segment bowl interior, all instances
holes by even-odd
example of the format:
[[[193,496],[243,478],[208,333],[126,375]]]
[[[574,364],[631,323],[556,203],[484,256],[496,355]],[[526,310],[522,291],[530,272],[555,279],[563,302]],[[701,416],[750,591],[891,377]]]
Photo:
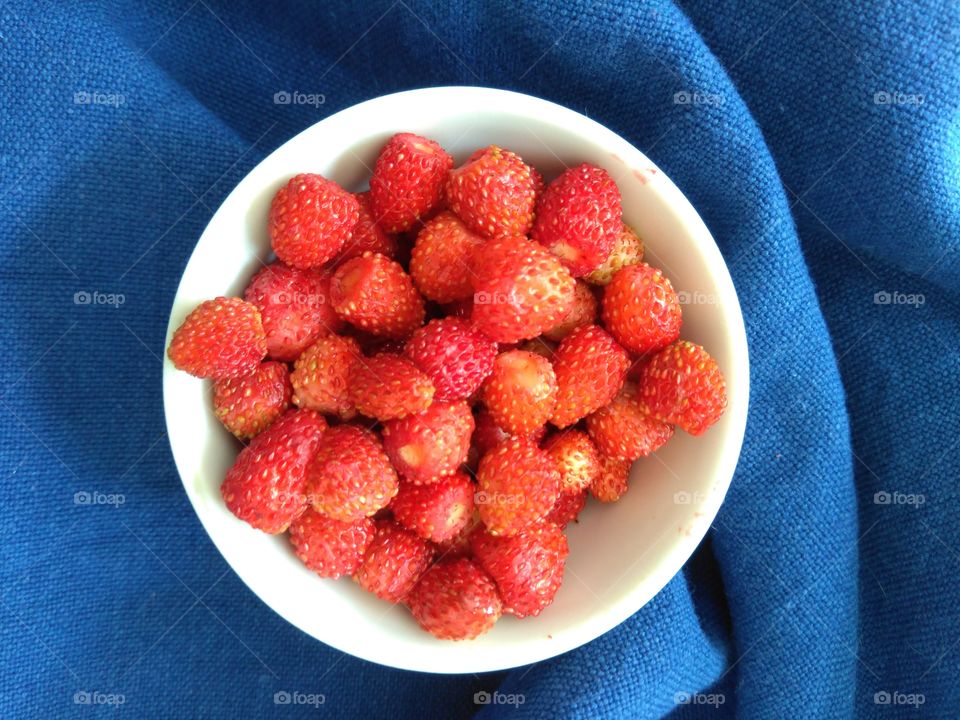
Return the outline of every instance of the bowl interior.
[[[321,579],[305,568],[290,551],[286,537],[269,537],[233,517],[222,502],[218,486],[240,447],[211,413],[211,384],[177,371],[165,360],[164,397],[170,443],[187,494],[213,542],[246,584],[280,615],[315,638],[357,656],[394,667],[437,672],[476,672],[506,668],[542,660],[583,644],[622,622],[652,597],[680,569],[710,525],[732,477],[744,430],[748,392],[747,348],[742,318],[732,282],[709,232],[685,198],[654,164],[620,137],[583,116],[543,100],[504,91],[475,88],[433,88],[382,97],[350,108],[303,131],[269,156],[243,180],[214,215],[190,259],[174,302],[167,338],[196,304],[215,295],[240,295],[251,275],[271,256],[265,220],[275,191],[297,172],[320,172],[353,191],[364,189],[379,148],[394,131],[412,131],[434,138],[461,162],[476,148],[494,143],[515,151],[551,178],[568,166],[587,161],[606,168],[617,181],[623,196],[624,218],[645,239],[648,262],[663,268],[685,303],[682,337],[703,344],[717,360],[728,382],[729,408],[720,422],[699,439],[678,431],[664,449],[634,465],[629,492],[616,504],[602,506],[591,500],[577,523],[568,527],[570,550],[564,583],[554,603],[536,619],[503,618],[489,634],[471,642],[440,642],[418,628],[404,607],[393,607],[360,590],[353,582]]]

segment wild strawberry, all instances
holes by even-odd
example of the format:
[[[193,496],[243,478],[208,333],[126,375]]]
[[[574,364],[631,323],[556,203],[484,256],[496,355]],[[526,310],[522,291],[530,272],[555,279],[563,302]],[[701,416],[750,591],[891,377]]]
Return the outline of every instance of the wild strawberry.
[[[301,174],[294,177],[274,195],[269,214],[269,233],[273,249],[279,259],[286,264],[303,269],[318,268],[336,256],[350,237],[359,218],[359,206],[356,198],[334,182],[316,174]]]
[[[470,538],[471,534],[484,526],[475,507],[464,527],[454,537],[444,542],[436,544],[437,556],[438,561],[455,559],[461,557],[469,557],[471,553],[470,546]]]
[[[484,238],[470,231],[457,216],[446,210],[430,220],[418,234],[410,258],[410,274],[419,290],[426,298],[443,304],[472,296],[470,261],[473,250],[484,243]]]
[[[557,325],[543,333],[543,337],[549,340],[559,342],[575,328],[584,325],[594,324],[597,318],[598,310],[598,302],[589,285],[578,280],[575,287],[574,300],[568,312]]]
[[[260,311],[266,338],[268,355],[272,358],[286,362],[292,362],[319,337],[340,331],[343,323],[330,304],[330,276],[318,271],[302,270],[277,262],[263,268],[256,274],[244,293],[245,299],[257,306]]]
[[[575,281],[557,259],[538,245],[522,237],[510,236],[488,241],[474,253],[472,281],[475,292],[471,320],[486,335],[497,342],[510,343],[534,337],[553,327],[567,315],[574,301]]]
[[[395,468],[406,480],[415,484],[426,484],[439,481],[442,477],[452,475],[465,460],[474,428],[474,420],[469,406],[463,402],[446,402],[436,401],[424,412],[384,423],[382,434],[385,449]]]
[[[490,630],[502,613],[502,604],[494,581],[472,561],[465,557],[436,564],[427,571],[406,599],[415,620],[423,628],[439,639],[454,640],[472,639]]]
[[[525,163],[517,154],[491,146],[473,154],[467,163],[451,172],[447,184],[447,196],[450,209],[460,217],[469,229],[489,238],[505,235],[528,235],[533,224],[533,214],[537,199],[542,187],[542,179],[537,171]]]
[[[475,486],[464,472],[457,472],[451,476],[427,485],[416,485],[401,481],[399,492],[390,505],[397,522],[426,539],[438,543],[450,541],[460,533],[470,520],[473,513]]]
[[[423,323],[425,312],[423,300],[400,264],[378,253],[365,253],[360,257],[352,258],[338,267],[331,280],[331,297],[334,308],[341,317],[356,326],[374,335],[396,338],[405,338]]]
[[[540,355],[512,349],[497,356],[492,371],[483,388],[483,401],[495,424],[510,434],[525,435],[544,425],[554,411],[557,394],[557,381],[551,362]]]
[[[370,182],[370,195],[374,211],[379,223],[386,231],[394,233],[406,230],[414,226],[420,218],[426,215],[441,202],[448,173],[453,164],[453,159],[435,141],[410,133],[399,133],[390,138],[378,156]]]
[[[331,335],[319,339],[298,358],[290,377],[294,392],[294,402],[300,407],[337,415],[344,419],[351,419],[357,413],[348,395],[348,381],[352,366],[363,356],[356,340],[350,337]]]
[[[237,298],[219,297],[199,304],[187,317],[173,335],[168,351],[168,356],[177,368],[197,377],[217,379],[239,378],[253,373],[268,352],[260,314],[256,306]]]
[[[399,418],[426,410],[433,401],[435,390],[434,384],[428,376],[404,358],[387,353],[357,360],[350,373],[348,391],[350,398],[358,412],[381,421]]]
[[[349,259],[360,256],[367,251],[378,253],[393,259],[398,253],[398,244],[395,236],[384,231],[376,221],[372,207],[369,192],[355,194],[359,207],[359,214],[357,223],[351,236],[345,243],[335,262],[339,265]]]
[[[605,326],[618,342],[634,354],[641,355],[661,349],[678,338],[682,321],[679,299],[670,282],[660,271],[644,263],[638,263],[619,270],[605,289],[602,304],[602,318]]]
[[[378,438],[373,432],[351,425],[341,425],[329,429],[321,440],[311,461],[307,467],[307,493],[311,504],[316,511],[334,519],[350,522],[374,515],[380,509],[386,507],[398,491],[398,478]]]
[[[410,531],[391,521],[377,521],[375,536],[354,576],[358,584],[364,589],[391,603],[398,603],[404,600],[430,565],[434,556],[434,549],[429,543]]]
[[[543,449],[552,457],[560,473],[561,494],[576,494],[588,488],[599,472],[600,458],[597,449],[586,434],[577,430],[566,430],[552,436],[545,442]]]
[[[512,535],[540,521],[553,507],[560,493],[560,476],[553,458],[529,440],[521,437],[514,437],[505,441],[481,457],[477,473],[478,491],[475,500],[485,527],[492,535]]]
[[[323,577],[336,578],[345,575],[350,576],[357,570],[367,549],[373,540],[375,532],[374,522],[368,518],[348,522],[332,519],[309,508],[290,525],[289,536],[296,555],[309,568]]]
[[[498,347],[464,320],[448,317],[431,321],[413,333],[404,348],[404,356],[429,376],[436,387],[435,400],[461,400],[470,397],[480,386],[492,370]]]
[[[241,378],[215,381],[213,388],[213,402],[215,414],[228,430],[241,440],[252,438],[272,424],[291,403],[292,389],[286,364],[271,361],[262,363],[252,374]]]
[[[726,393],[725,380],[716,362],[703,347],[687,341],[680,341],[662,350],[652,357],[642,371],[639,386],[639,410],[663,422],[674,423],[692,435],[700,435],[720,418],[726,406]]]
[[[594,270],[585,276],[584,280],[594,285],[604,286],[609,284],[614,274],[624,267],[640,263],[643,259],[644,253],[644,245],[642,240],[630,226],[624,224],[610,254],[604,262]]]
[[[537,206],[537,215],[531,235],[564,263],[574,277],[580,277],[594,270],[607,259],[614,247],[622,229],[621,200],[617,185],[607,172],[599,167],[583,164],[567,170],[547,186]]]
[[[311,411],[299,411],[291,410],[252,440],[250,444],[240,452],[221,486],[221,493],[228,508],[234,515],[258,529],[271,534],[283,532],[308,507],[305,493],[306,467],[322,438],[327,426],[322,416]]]
[[[561,530],[551,523],[540,523],[512,537],[497,537],[485,532],[476,532],[470,539],[476,561],[495,581],[502,599],[505,612],[511,613],[517,617],[536,616],[552,602],[562,582],[565,563],[569,550],[566,538]]]
[[[571,425],[607,404],[616,396],[623,384],[630,361],[628,354],[608,333],[597,325],[577,327],[562,341],[552,361],[558,387],[557,402],[550,421],[560,429]]]
[[[627,490],[630,470],[632,465],[631,461],[611,458],[601,454],[600,459],[600,470],[590,487],[590,492],[598,500],[606,503],[618,501]]]
[[[648,455],[658,449],[670,439],[674,432],[673,426],[659,421],[644,414],[639,408],[637,386],[633,383],[627,382],[616,397],[608,404],[587,417],[586,424],[590,437],[602,453],[613,458],[632,461]]]
[[[583,490],[575,494],[561,493],[554,507],[546,517],[544,521],[552,523],[563,529],[571,522],[576,522],[580,512],[582,511],[586,504],[588,490]]]
[[[483,408],[477,413],[475,422],[476,426],[472,441],[479,456],[484,455],[505,440],[513,436],[498,426],[487,409]],[[532,432],[522,435],[537,445],[546,434],[547,430],[546,424],[536,427]]]

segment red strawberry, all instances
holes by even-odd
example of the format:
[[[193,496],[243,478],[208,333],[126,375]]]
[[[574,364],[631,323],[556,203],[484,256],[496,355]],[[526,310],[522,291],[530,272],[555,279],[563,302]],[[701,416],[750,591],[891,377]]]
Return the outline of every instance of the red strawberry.
[[[397,522],[426,539],[438,543],[444,543],[456,537],[470,521],[474,506],[475,485],[465,473],[459,472],[428,485],[416,485],[402,481],[399,491],[390,506]]]
[[[465,557],[439,563],[430,568],[407,598],[407,603],[417,623],[437,638],[449,640],[459,640],[472,639],[490,630],[501,615],[502,605],[496,586],[492,579],[472,561]]]
[[[448,172],[453,164],[453,159],[435,141],[410,133],[399,133],[390,138],[379,154],[370,182],[370,195],[375,215],[383,228],[389,232],[400,232],[412,227],[435,207],[441,203]]]
[[[442,304],[472,296],[470,261],[473,250],[484,243],[484,239],[467,229],[458,217],[446,210],[430,220],[418,234],[410,258],[410,274],[421,293],[429,299]]]
[[[586,504],[587,496],[587,490],[582,491],[574,494],[562,493],[553,508],[544,519],[548,522],[556,524],[560,529],[564,528],[571,522],[576,522],[580,512],[582,511]]]
[[[359,206],[356,198],[334,182],[316,174],[300,174],[291,179],[273,198],[268,219],[270,237],[273,249],[279,259],[289,265],[303,269],[320,267],[338,254],[351,235],[359,218]]]
[[[598,310],[598,302],[589,285],[578,280],[575,287],[573,304],[568,312],[557,325],[543,333],[543,336],[549,340],[559,342],[571,332],[574,328],[595,323],[597,318]]]
[[[258,529],[271,534],[283,532],[307,507],[307,499],[305,495],[306,467],[322,438],[327,425],[322,416],[311,411],[299,411],[291,410],[260,434],[240,452],[221,486],[221,493],[228,508],[236,516]]]
[[[637,386],[633,383],[627,381],[615,399],[586,418],[586,423],[590,437],[602,453],[613,458],[632,461],[656,451],[670,439],[674,432],[673,426],[656,420],[644,414],[639,408]]]
[[[444,402],[436,401],[426,411],[400,419],[387,421],[384,425],[382,434],[385,449],[396,470],[407,480],[415,484],[427,484],[453,474],[466,458],[475,422],[469,406],[463,402]]]
[[[436,388],[435,400],[461,400],[470,397],[480,386],[492,370],[497,350],[496,344],[474,329],[469,323],[457,318],[448,317],[431,321],[413,333],[404,349],[404,355],[431,378]]]
[[[488,241],[474,253],[472,282],[475,292],[471,321],[489,337],[497,342],[510,343],[534,337],[553,327],[567,315],[573,303],[575,282],[565,268],[539,245],[519,236],[510,236]]]
[[[476,532],[470,539],[476,561],[495,580],[503,602],[504,610],[520,618],[537,615],[552,602],[562,582],[564,567],[569,550],[566,538],[560,529],[551,523],[541,523],[512,537],[496,537],[486,532]]]
[[[348,394],[358,412],[381,421],[403,417],[426,410],[433,401],[435,390],[434,384],[428,376],[404,358],[385,353],[358,360],[353,366],[349,378]]]
[[[537,216],[531,235],[561,260],[574,277],[580,277],[594,270],[606,260],[613,250],[622,228],[620,193],[615,182],[605,170],[587,163],[566,170],[546,188],[537,206]]]
[[[550,421],[560,429],[571,425],[607,404],[616,396],[623,384],[630,361],[629,356],[608,333],[597,325],[577,327],[562,341],[553,359],[553,364],[558,386],[557,403]]]
[[[378,438],[373,432],[351,425],[341,425],[329,429],[320,442],[313,458],[307,467],[307,492],[311,504],[316,511],[334,519],[350,522],[374,515],[380,509],[386,507],[398,491],[398,478],[388,459]]]
[[[471,553],[470,546],[470,537],[472,533],[483,527],[482,522],[475,507],[467,522],[457,535],[450,539],[442,543],[436,545],[438,560],[450,560],[462,557],[469,557]]]
[[[278,262],[263,268],[256,274],[244,294],[245,299],[258,307],[261,313],[269,357],[291,363],[319,337],[340,331],[343,323],[330,304],[330,280],[329,275],[315,271],[296,269]]]
[[[679,300],[670,282],[660,271],[644,263],[640,263],[623,268],[615,273],[604,293],[602,304],[602,318],[605,326],[618,342],[634,354],[641,355],[661,349],[678,338],[682,321]]]
[[[577,494],[588,488],[598,474],[600,467],[599,452],[586,434],[576,430],[567,430],[554,435],[546,441],[543,448],[553,459],[560,473],[561,489],[562,494]]]
[[[630,461],[607,457],[601,454],[600,459],[600,471],[590,487],[590,492],[597,500],[607,503],[617,501],[628,490],[628,482],[631,465]]]
[[[213,388],[213,401],[215,414],[228,430],[241,440],[252,438],[272,424],[291,403],[292,389],[286,364],[271,361],[262,363],[252,374],[242,378],[215,381]]]
[[[726,393],[725,380],[715,360],[700,346],[687,341],[680,341],[662,350],[652,357],[642,371],[639,386],[639,409],[646,414],[663,422],[674,423],[692,435],[700,435],[720,418],[726,406]]]
[[[329,518],[311,509],[308,509],[290,525],[289,536],[296,555],[309,568],[323,577],[337,578],[343,575],[352,575],[358,568],[367,549],[373,540],[375,532],[374,522],[369,517],[352,522],[345,522]]]
[[[350,419],[356,413],[348,394],[348,380],[352,367],[363,356],[358,344],[354,338],[331,335],[319,339],[298,358],[291,374],[291,381],[294,391],[294,401],[300,408],[308,408]]]
[[[168,351],[168,356],[177,368],[197,377],[217,379],[239,378],[254,372],[267,353],[266,341],[260,314],[256,306],[237,298],[219,297],[199,304],[187,317],[173,335]]]
[[[349,259],[360,256],[367,251],[378,253],[393,259],[398,253],[398,245],[396,237],[384,231],[376,221],[372,208],[369,191],[355,195],[359,205],[359,215],[357,223],[350,238],[346,242],[336,259],[336,264],[341,264]]]
[[[542,187],[542,179],[536,170],[525,163],[517,154],[491,146],[473,153],[467,163],[451,172],[447,184],[447,195],[449,206],[471,230],[489,238],[505,235],[527,235],[532,227],[534,207]]]
[[[476,415],[476,427],[472,440],[477,451],[480,456],[484,455],[505,440],[513,436],[504,430],[497,424],[488,410],[484,408]],[[547,430],[546,425],[541,425],[523,436],[537,444],[543,439]]]
[[[514,437],[505,441],[490,451],[481,458],[477,472],[478,490],[475,500],[484,524],[489,532],[496,535],[512,535],[540,521],[553,507],[560,493],[560,475],[553,458],[526,438]]]
[[[353,576],[362,588],[391,603],[398,603],[403,601],[432,562],[435,552],[432,546],[414,533],[390,521],[377,521],[375,537],[368,549],[360,566]]]
[[[622,229],[610,254],[602,264],[584,277],[587,282],[596,285],[604,286],[609,284],[614,274],[624,267],[640,263],[643,259],[644,253],[644,245],[642,240],[630,226],[623,224]]]
[[[423,323],[425,312],[423,300],[400,264],[378,253],[365,253],[360,257],[352,258],[338,267],[331,280],[331,297],[334,308],[339,315],[354,325],[374,335],[396,338],[405,338]]]
[[[557,394],[557,381],[551,362],[540,355],[519,350],[512,350],[499,354],[494,363],[493,370],[483,388],[483,402],[495,423],[509,434],[526,435],[544,425],[554,410]]]

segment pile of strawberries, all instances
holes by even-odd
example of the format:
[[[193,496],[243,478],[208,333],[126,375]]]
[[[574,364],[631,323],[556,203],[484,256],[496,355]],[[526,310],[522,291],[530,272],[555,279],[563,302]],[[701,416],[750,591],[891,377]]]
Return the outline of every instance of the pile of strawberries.
[[[512,152],[493,146],[477,150],[460,168],[435,141],[404,132],[392,137],[380,152],[367,193],[353,194],[318,174],[300,174],[277,192],[269,213],[269,235],[278,260],[255,274],[241,299],[220,297],[200,304],[176,331],[168,351],[176,367],[213,382],[213,409],[226,428],[247,444],[222,482],[222,496],[234,515],[266,533],[287,533],[298,558],[322,577],[351,576],[361,587],[390,602],[407,604],[418,624],[441,639],[470,639],[490,629],[502,613],[536,615],[551,603],[561,583],[568,547],[563,528],[577,517],[591,493],[600,502],[616,502],[626,491],[632,462],[657,450],[679,429],[698,436],[721,417],[726,401],[724,378],[703,347],[680,340],[681,306],[668,278],[643,261],[642,241],[622,220],[620,192],[606,170],[587,164],[569,168],[546,187],[539,173]]]

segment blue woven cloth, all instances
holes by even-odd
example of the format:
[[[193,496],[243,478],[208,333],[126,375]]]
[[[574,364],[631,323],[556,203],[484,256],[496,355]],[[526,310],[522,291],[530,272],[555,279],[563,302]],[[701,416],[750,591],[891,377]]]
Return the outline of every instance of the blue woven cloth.
[[[7,3],[0,10],[3,98],[0,114],[0,205],[2,209],[0,417],[0,553],[0,716],[53,718],[121,714],[132,717],[437,717],[790,718],[957,717],[960,713],[960,523],[958,519],[960,211],[960,11],[951,0],[865,4],[814,0],[567,3],[462,2],[242,3],[185,0],[174,3]],[[389,670],[342,655],[295,630],[263,605],[224,564],[187,504],[165,437],[159,384],[167,313],[187,257],[213,211],[243,175],[283,140],[336,110],[382,93],[441,84],[485,84],[537,94],[586,113],[628,138],[664,168],[697,207],[719,242],[741,296],[751,349],[753,395],[743,454],[727,501],[697,556],[652,602],[614,631],[560,658],[502,674],[444,677]],[[323,94],[323,102],[274,104],[280,91]],[[476,704],[475,692],[496,690],[492,703]]]

